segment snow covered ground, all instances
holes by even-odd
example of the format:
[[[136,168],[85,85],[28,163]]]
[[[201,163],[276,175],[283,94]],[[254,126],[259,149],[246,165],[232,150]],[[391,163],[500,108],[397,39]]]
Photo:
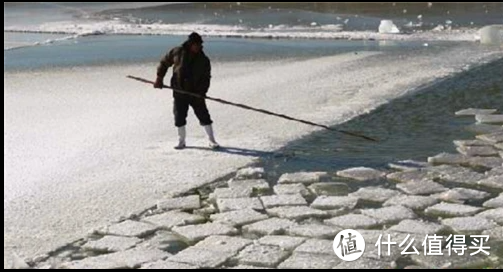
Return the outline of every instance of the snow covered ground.
[[[153,79],[156,63],[150,65],[124,66],[109,66],[30,72],[4,73],[4,267],[8,266],[13,252],[27,258],[50,250],[83,236],[94,227],[103,226],[121,216],[149,207],[165,195],[183,191],[207,183],[251,162],[262,152],[274,151],[288,142],[313,132],[316,128],[237,108],[209,102],[217,139],[222,146],[231,148],[217,152],[199,148],[206,146],[203,130],[190,111],[187,144],[193,147],[179,152],[172,148],[176,141],[176,131],[173,125],[171,90],[156,90],[150,86],[127,79],[129,74]],[[503,56],[502,52],[490,47],[477,48],[474,44],[464,44],[433,54],[403,54],[362,52],[304,60],[286,60],[271,62],[234,62],[213,64],[213,80],[209,95],[329,125],[336,124],[368,111],[419,86],[474,65]]]

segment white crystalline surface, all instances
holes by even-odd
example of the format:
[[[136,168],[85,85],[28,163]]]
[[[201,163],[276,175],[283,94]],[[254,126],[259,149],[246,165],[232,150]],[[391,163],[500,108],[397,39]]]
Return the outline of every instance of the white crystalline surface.
[[[168,194],[185,191],[212,181],[251,163],[256,157],[235,152],[215,152],[199,149],[173,150],[177,137],[173,123],[171,90],[154,90],[152,86],[126,79],[129,74],[150,78],[154,78],[156,62],[145,64],[75,68],[4,73],[4,264],[13,251],[21,251],[25,257],[40,252],[47,252],[84,236],[90,229],[105,225],[121,216],[150,207]],[[211,88],[208,95],[261,108],[268,109],[327,125],[334,125],[369,111],[417,87],[460,70],[468,64],[479,64],[502,55],[489,49],[472,50],[468,45],[458,45],[447,50],[422,54],[402,54],[399,60],[395,54],[361,52],[306,59],[254,62],[213,62]],[[291,141],[307,135],[320,129],[209,101],[208,106],[213,119],[216,137],[222,146],[260,151],[275,151]],[[206,146],[205,133],[190,111],[187,129],[187,144],[191,146]]]

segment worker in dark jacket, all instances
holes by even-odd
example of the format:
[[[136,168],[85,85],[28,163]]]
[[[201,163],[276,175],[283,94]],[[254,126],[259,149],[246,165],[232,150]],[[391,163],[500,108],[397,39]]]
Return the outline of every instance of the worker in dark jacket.
[[[173,74],[171,80],[171,87],[199,95],[204,97],[208,91],[210,86],[211,72],[211,66],[210,61],[203,51],[203,41],[201,36],[195,32],[190,34],[188,40],[180,46],[172,49],[161,60],[157,70],[157,79],[153,86],[156,88],[163,88],[163,80],[169,67],[173,67]],[[200,123],[204,128],[209,140],[209,146],[214,149],[220,147],[215,140],[212,125],[212,121],[204,98],[181,93],[173,90],[175,125],[178,129],[179,141],[175,149],[182,149],[186,147],[186,131],[185,127],[189,106],[192,107]]]

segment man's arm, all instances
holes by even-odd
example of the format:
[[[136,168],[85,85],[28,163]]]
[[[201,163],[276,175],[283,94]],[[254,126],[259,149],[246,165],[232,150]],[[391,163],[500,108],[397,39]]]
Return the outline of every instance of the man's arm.
[[[170,66],[171,67],[174,63],[174,59],[175,49],[172,49],[162,58],[157,68],[157,78],[155,83],[154,84],[154,88],[162,88],[163,86],[163,80]]]

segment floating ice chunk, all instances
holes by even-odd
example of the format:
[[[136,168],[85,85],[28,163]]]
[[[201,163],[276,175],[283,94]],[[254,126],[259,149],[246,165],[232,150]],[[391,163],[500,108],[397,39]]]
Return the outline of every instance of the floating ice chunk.
[[[469,109],[465,109],[455,112],[456,117],[457,116],[469,116],[482,115],[493,114],[497,112],[497,110],[495,109],[485,109],[467,108]]]
[[[462,147],[458,147],[457,150],[460,153],[466,156],[498,156],[498,151],[494,148],[490,146],[464,146]]]
[[[457,148],[458,147],[462,147],[485,146],[491,146],[491,143],[477,139],[475,140],[455,140],[453,141]]]
[[[466,129],[477,134],[477,135],[482,134],[486,134],[493,133],[501,131],[503,131],[503,126],[499,125],[494,125],[478,123],[474,123],[474,124],[467,126]]]
[[[464,201],[469,200],[481,200],[490,196],[490,194],[486,192],[469,189],[463,188],[455,188],[448,191],[441,193],[436,194],[431,196],[446,202],[460,203],[464,203]]]
[[[353,179],[361,181],[373,180],[378,179],[386,175],[382,172],[371,168],[363,167],[355,167],[357,168],[345,169],[347,170],[338,171],[337,174],[339,176]]]
[[[476,115],[475,117],[477,121],[477,122],[481,123],[492,124],[503,124],[503,114],[492,114],[490,115]]]
[[[421,162],[412,160],[407,160],[403,161],[399,161],[394,163],[387,164],[390,168],[402,171],[406,171],[415,170],[429,166],[429,164],[425,162]]]
[[[503,132],[498,131],[493,133],[478,135],[476,137],[477,139],[485,141],[493,144],[497,144],[503,142]]]
[[[400,31],[394,23],[390,20],[382,20],[379,27],[379,33],[392,34],[400,33]]]
[[[439,25],[435,27],[432,31],[435,31],[439,32],[445,30],[445,27],[443,25]]]
[[[482,28],[479,30],[480,40],[481,44],[494,45],[498,45],[502,43],[503,43],[503,25],[491,25]]]
[[[314,27],[318,25],[316,22],[312,22],[311,25],[312,26]]]
[[[468,159],[465,155],[457,154],[441,153],[433,157],[428,157],[428,161],[429,163],[438,165],[439,164],[454,164],[452,165],[466,164],[466,163]]]

